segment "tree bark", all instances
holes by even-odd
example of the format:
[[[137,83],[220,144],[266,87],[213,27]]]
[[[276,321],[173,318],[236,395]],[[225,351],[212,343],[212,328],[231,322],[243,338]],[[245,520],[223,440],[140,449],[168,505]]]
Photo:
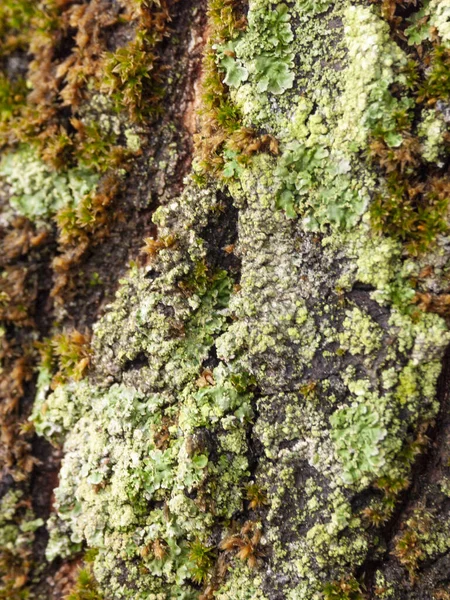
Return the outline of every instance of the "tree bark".
[[[1,383],[0,598],[83,599],[355,600],[359,599],[442,600],[450,598],[450,470],[449,237],[450,7],[449,1],[242,0],[6,0],[0,8],[0,189],[2,270],[0,297],[2,378]]]

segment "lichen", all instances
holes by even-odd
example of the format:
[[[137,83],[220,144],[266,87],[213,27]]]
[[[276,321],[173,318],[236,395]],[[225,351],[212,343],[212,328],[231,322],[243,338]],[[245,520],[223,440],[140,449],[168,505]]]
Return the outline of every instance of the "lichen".
[[[447,131],[447,126],[443,118],[433,110],[428,110],[419,128],[419,134],[423,139],[423,149],[422,154],[425,159],[430,162],[438,162],[444,151],[443,145],[444,135]]]
[[[347,317],[343,320],[343,331],[339,335],[339,341],[342,349],[346,349],[352,354],[370,354],[379,349],[381,343],[382,329],[367,315],[365,315],[356,307],[347,313]]]
[[[282,94],[293,85],[292,61],[293,57],[290,47],[293,37],[288,6],[282,3],[277,4],[274,10],[269,9],[271,2],[259,2],[254,5],[248,16],[248,27],[244,35],[233,46],[237,64],[235,70],[241,68],[240,76],[233,81],[232,87],[238,87],[241,82],[248,79],[256,84],[256,92],[263,93]]]
[[[443,43],[450,45],[450,5],[448,0],[427,0],[421,9],[413,14],[410,18],[411,25],[406,31],[408,38],[410,44],[415,44],[423,42],[425,40],[429,40],[432,36],[433,29],[438,33]]]
[[[443,42],[448,45],[450,44],[450,3],[446,0],[431,0],[428,9],[431,16],[430,23],[431,26],[436,28]]]
[[[214,595],[219,600],[266,600],[266,597],[261,588],[262,582],[261,578],[257,575],[248,567],[239,566],[231,570],[227,583]]]
[[[366,396],[364,402],[336,411],[330,419],[333,428],[331,436],[335,444],[336,452],[344,466],[344,478],[345,482],[364,481],[363,477],[368,473],[381,474],[381,468],[385,465],[386,461],[383,443],[388,433],[383,423],[383,417],[387,416],[386,407],[381,403],[379,398],[375,397],[369,401]]]
[[[10,204],[15,211],[31,219],[42,219],[54,215],[58,210],[70,206],[75,207],[82,199],[86,195],[94,189],[98,181],[98,176],[86,168],[75,168],[60,172],[53,171],[40,160],[32,148],[24,146],[16,152],[9,153],[4,156],[0,165],[0,174],[11,188]]]
[[[407,59],[401,49],[390,39],[388,25],[379,18],[371,8],[352,5],[344,12],[344,32],[348,55],[349,64],[345,79],[346,85],[340,100],[342,108],[342,117],[338,123],[336,141],[339,147],[346,146],[355,151],[366,145],[369,131],[375,127],[382,127],[388,138],[388,144],[397,145],[402,142],[396,131],[396,123],[392,120],[391,113],[401,108],[402,102],[408,104],[409,99],[404,96],[400,102],[391,95],[389,88],[398,78],[394,72],[405,66]]]

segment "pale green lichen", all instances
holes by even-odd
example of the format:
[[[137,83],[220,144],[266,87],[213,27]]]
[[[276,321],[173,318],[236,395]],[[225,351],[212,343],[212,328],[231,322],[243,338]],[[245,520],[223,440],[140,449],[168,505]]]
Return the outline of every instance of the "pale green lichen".
[[[112,372],[120,365],[125,368],[121,383],[103,389],[86,382],[59,387],[46,399],[41,392],[33,414],[37,430],[56,441],[64,439],[65,457],[55,495],[59,518],[52,518],[48,558],[52,559],[56,553],[67,555],[78,549],[83,540],[100,550],[93,569],[102,587],[118,598],[129,597],[129,592],[110,574],[106,565],[114,572],[123,562],[131,575],[135,560],[142,560],[148,571],[133,599],[170,589],[171,597],[189,598],[195,596],[192,580],[194,567],[189,558],[189,544],[199,537],[206,542],[214,520],[228,519],[242,509],[243,493],[242,481],[248,474],[246,427],[252,416],[251,395],[242,390],[230,371],[222,364],[213,370],[211,383],[200,389],[196,383],[214,340],[225,326],[232,282],[224,271],[209,274],[204,263],[205,249],[201,239],[193,234],[196,228],[201,228],[208,212],[214,212],[214,194],[191,190],[176,204],[159,211],[157,218],[163,234],[165,223],[180,211],[187,211],[178,233],[178,247],[162,251],[157,259],[161,276],[154,281],[135,268],[123,282],[115,303],[97,327],[94,347],[99,348],[99,368]],[[149,357],[149,365],[140,369],[126,369],[127,363],[143,352]],[[209,457],[211,450],[207,436],[215,436],[216,444],[213,461]],[[165,549],[163,558],[156,556],[152,548],[155,543]],[[126,310],[132,297],[136,300],[134,313]],[[47,381],[43,375],[40,390],[46,389]],[[207,508],[210,497],[214,499],[214,509]],[[185,293],[177,284],[185,281]],[[190,209],[194,198],[197,202],[196,209]],[[148,505],[156,506],[148,515]]]
[[[271,192],[273,177],[270,173],[270,163],[265,156],[259,161],[255,161],[254,172],[242,176],[241,189],[236,185],[234,191],[235,198],[246,198],[248,206],[240,218],[240,242],[236,251],[245,257],[241,270],[240,291],[231,298],[230,311],[239,317],[216,342],[218,356],[242,370],[253,372],[265,387],[277,387],[283,380],[285,367],[289,364],[294,365],[297,372],[301,372],[302,366],[311,360],[319,341],[314,321],[309,317],[304,300],[296,292],[300,266],[292,263],[291,258],[294,246],[292,235],[292,224],[280,213],[274,213],[274,196]],[[273,354],[272,363],[269,370],[261,358],[267,352]],[[281,305],[276,298],[284,298]],[[275,272],[277,279],[274,286]]]
[[[266,600],[267,596],[263,592],[261,588],[262,584],[262,578],[255,574],[253,570],[245,566],[239,566],[231,570],[227,583],[221,587],[219,591],[215,593],[214,597],[218,600]]]
[[[139,136],[131,129],[126,129],[124,134],[126,139],[127,147],[130,150],[135,153],[139,151],[141,147],[141,140]]]
[[[355,225],[367,206],[368,200],[367,192],[364,186],[352,179],[349,175],[351,169],[349,161],[343,157],[331,156],[329,150],[315,143],[310,147],[297,142],[293,142],[287,146],[285,151],[279,161],[276,171],[276,175],[280,183],[277,206],[284,209],[288,217],[295,218],[298,212],[304,216],[304,224],[307,229],[316,230],[326,224],[331,223],[339,227],[350,228]]]
[[[41,219],[51,216],[61,209],[68,206],[76,206],[82,198],[96,187],[98,180],[98,175],[85,168],[75,168],[60,172],[53,171],[39,159],[35,150],[30,147],[23,147],[17,151],[5,155],[0,164],[0,175],[11,188],[10,204],[15,211],[31,219]]]
[[[450,478],[448,477],[446,477],[439,482],[439,486],[442,493],[449,497],[450,497]]]
[[[375,580],[377,588],[377,597],[383,600],[387,600],[390,598],[395,598],[395,591],[393,588],[393,586],[388,583],[383,573],[378,569],[375,574]]]
[[[440,114],[433,110],[424,111],[425,113],[423,120],[419,126],[418,131],[419,135],[422,139],[422,157],[429,162],[439,163],[444,151],[443,143],[444,141],[444,135],[448,129],[446,122]]]
[[[332,0],[296,0],[295,7],[299,14],[314,15],[324,12],[329,8],[332,3]]]
[[[340,149],[347,147],[353,151],[359,150],[366,145],[370,129],[380,125],[386,133],[385,138],[390,145],[398,146],[403,139],[395,132],[396,124],[390,114],[411,102],[406,96],[399,100],[394,99],[389,90],[394,81],[401,81],[401,77],[394,72],[407,64],[407,57],[402,51],[390,38],[388,25],[376,15],[373,8],[352,5],[344,12],[344,26],[345,41],[348,51],[349,66],[345,76],[346,85],[339,102],[342,108],[342,115],[337,126],[335,142]]]
[[[248,15],[248,28],[241,38],[231,42],[225,46],[216,48],[220,66],[226,74],[223,82],[232,87],[237,87],[244,81],[254,82],[258,93],[282,94],[288,89],[292,88],[294,77],[292,70],[292,61],[293,57],[290,44],[294,38],[290,24],[289,10],[286,4],[282,3],[277,4],[272,11],[270,0],[253,4]]]
[[[397,102],[387,90],[394,79],[392,64],[403,65],[406,59],[394,44],[383,71],[380,66],[379,54],[383,43],[389,36],[388,28],[371,10],[358,7],[345,11],[342,3],[336,3],[334,11],[323,24],[300,13],[302,35],[295,38],[291,45],[301,63],[296,71],[298,85],[304,88],[308,95],[299,96],[288,92],[273,102],[250,81],[238,82],[232,96],[244,116],[244,123],[257,124],[266,127],[286,142],[276,168],[278,207],[284,209],[290,218],[301,215],[307,228],[316,230],[329,223],[342,228],[352,228],[368,206],[369,199],[368,188],[372,179],[367,170],[355,178],[352,173],[357,167],[352,155],[367,139],[369,128],[382,121],[387,128],[386,115],[397,109]],[[326,70],[318,82],[313,56],[321,55],[319,39],[332,37],[327,43],[333,45],[337,71]],[[347,37],[339,39],[334,28],[328,26],[337,18],[345,18]],[[370,64],[361,63],[367,38],[372,41]],[[244,47],[256,47],[250,33],[246,32],[239,43]],[[361,72],[368,80],[359,88],[354,82],[359,82]],[[344,76],[338,77],[338,70],[347,62]],[[258,9],[251,3],[250,16]],[[346,55],[345,45],[354,49]],[[384,70],[391,75],[382,83],[385,74]],[[367,30],[359,31],[362,22]],[[355,107],[352,98],[362,106]]]
[[[386,408],[379,398],[373,395],[373,401],[368,401],[367,396],[362,403],[354,404],[349,407],[341,409],[335,412],[330,419],[333,428],[331,434],[333,440],[335,444],[336,452],[343,464],[344,481],[350,483],[357,481],[361,483],[365,482],[364,476],[368,473],[381,474],[381,468],[386,464],[386,460],[383,449],[383,442],[388,434],[382,419],[386,416]]]
[[[412,260],[401,261],[402,246],[400,242],[391,238],[378,236],[371,231],[369,215],[366,213],[363,217],[360,225],[351,232],[342,234],[334,233],[330,236],[325,236],[322,241],[325,248],[331,247],[336,251],[340,248],[345,247],[347,256],[351,259],[343,267],[343,271],[338,281],[338,288],[344,290],[351,289],[353,280],[374,287],[369,296],[380,305],[394,304],[406,308],[410,307],[416,292],[410,282],[411,277],[418,274],[419,266]]]
[[[215,517],[228,517],[242,508],[241,481],[247,475],[246,443],[244,425],[251,412],[247,396],[237,393],[231,385],[221,380],[225,373],[214,372],[218,385],[195,393],[190,387],[184,392],[185,407],[180,398],[177,406],[158,394],[144,395],[122,385],[114,385],[105,392],[90,385],[61,388],[49,397],[38,421],[39,428],[48,433],[58,430],[58,423],[66,416],[60,411],[62,395],[67,407],[77,406],[81,416],[72,418],[73,425],[66,419],[62,428],[67,429],[64,446],[65,458],[60,474],[60,486],[54,491],[59,518],[51,522],[47,556],[50,561],[56,554],[65,556],[77,550],[83,540],[100,551],[93,567],[101,584],[118,598],[128,597],[115,580],[107,583],[108,573],[104,569],[104,561],[113,559],[109,552],[114,551],[116,561],[127,562],[141,556],[145,548],[157,542],[165,548],[164,558],[156,557],[151,549],[143,563],[150,574],[140,582],[145,590],[161,591],[170,589],[174,597],[195,597],[188,581],[193,567],[189,562],[189,541],[205,537],[214,520],[214,516],[189,497],[195,489],[208,496],[208,480],[220,482],[214,485]],[[209,448],[195,441],[196,432],[215,421],[227,432],[219,437],[220,457],[211,463],[208,459]],[[148,505],[166,503],[168,513],[161,508],[148,512]],[[167,442],[159,446],[159,435],[166,436]],[[205,403],[206,391],[211,400]],[[180,407],[183,414],[176,420]]]

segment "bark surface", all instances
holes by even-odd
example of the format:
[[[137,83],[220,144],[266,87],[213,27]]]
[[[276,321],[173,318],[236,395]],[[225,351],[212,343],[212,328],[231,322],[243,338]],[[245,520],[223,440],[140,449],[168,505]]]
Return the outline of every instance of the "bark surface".
[[[0,599],[122,600],[207,599],[230,600],[448,600],[450,596],[450,284],[449,280],[450,0],[294,0],[204,0],[5,0],[0,7],[0,59],[1,361]]]

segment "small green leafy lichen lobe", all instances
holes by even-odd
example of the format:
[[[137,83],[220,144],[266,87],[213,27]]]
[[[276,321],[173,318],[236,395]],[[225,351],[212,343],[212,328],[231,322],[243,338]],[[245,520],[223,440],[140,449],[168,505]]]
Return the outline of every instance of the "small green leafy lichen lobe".
[[[443,265],[448,258],[445,240],[445,187],[439,164],[445,154],[446,119],[431,103],[417,118],[414,107],[423,94],[437,94],[433,74],[410,94],[409,54],[395,40],[376,6],[347,2],[303,1],[287,3],[250,1],[245,28],[227,1],[223,6],[229,27],[218,30],[216,47],[209,47],[205,108],[215,139],[206,153],[219,182],[205,181],[205,159],[180,197],[154,214],[160,240],[147,243],[149,265],[132,268],[119,287],[116,298],[95,327],[93,368],[89,381],[66,383],[48,395],[39,394],[34,417],[37,429],[54,440],[64,439],[64,457],[47,555],[71,555],[84,541],[100,550],[92,569],[102,590],[116,598],[199,598],[199,584],[220,600],[282,598],[361,598],[361,586],[355,578],[364,562],[377,554],[378,528],[392,516],[400,494],[408,487],[413,458],[425,447],[425,429],[437,415],[436,384],[449,334],[441,316],[419,310],[415,286],[434,251]],[[227,248],[241,260],[238,284],[234,272],[213,265],[206,232],[225,208],[224,193],[238,212],[237,240]],[[412,235],[402,233],[405,224],[385,202],[401,186],[412,185],[416,160],[435,164],[432,179],[423,182],[420,198],[438,208],[437,224],[427,228],[422,205],[400,195],[413,227]],[[225,135],[243,128],[263,128],[279,140],[279,151],[242,157],[239,146],[227,146]],[[426,525],[412,520],[409,534],[397,537],[398,552],[407,569],[446,546],[440,533],[432,550],[407,554]],[[445,13],[430,2],[433,27],[447,44]],[[264,502],[249,506],[248,487],[264,490]],[[430,74],[442,68],[442,51],[432,50]],[[432,282],[435,290],[444,285],[441,270]],[[211,14],[216,20],[221,13],[216,0]]]

